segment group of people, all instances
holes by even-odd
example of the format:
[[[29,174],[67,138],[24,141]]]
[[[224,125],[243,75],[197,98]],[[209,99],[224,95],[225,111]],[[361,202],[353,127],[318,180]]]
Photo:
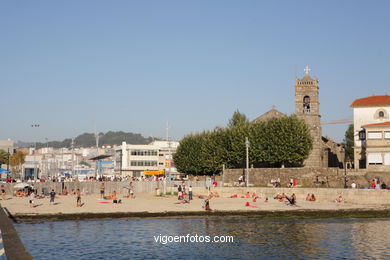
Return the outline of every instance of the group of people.
[[[386,189],[387,187],[388,186],[384,183],[379,181],[381,180],[377,179],[373,179],[370,183],[370,189]]]
[[[313,194],[309,194],[311,193],[307,194],[306,199],[306,201],[314,201],[312,202],[316,201],[316,198],[314,194],[312,193]]]
[[[280,201],[281,202],[286,202],[287,204],[288,205],[293,206],[297,206],[297,199],[295,193],[293,193],[290,197],[288,196],[284,193],[281,194],[279,193],[273,198]]]
[[[191,200],[193,200],[193,195],[192,186],[190,185],[187,190],[184,180],[181,185],[178,186],[178,200],[179,200],[185,203],[190,203]]]

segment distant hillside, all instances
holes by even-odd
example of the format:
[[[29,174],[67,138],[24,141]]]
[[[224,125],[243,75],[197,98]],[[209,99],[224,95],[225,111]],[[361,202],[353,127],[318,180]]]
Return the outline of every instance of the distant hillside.
[[[124,141],[129,144],[147,144],[153,141],[152,137],[145,138],[140,134],[132,133],[128,133],[121,131],[116,132],[110,131],[106,133],[99,133],[100,138],[99,139],[99,146],[116,145],[120,145]],[[85,133],[80,135],[75,138],[74,143],[75,147],[87,147],[96,146],[95,134],[91,133]],[[52,141],[48,142],[48,146],[56,148],[67,147],[71,147],[71,139],[67,138],[62,141]],[[46,147],[47,143],[37,143],[37,148]]]

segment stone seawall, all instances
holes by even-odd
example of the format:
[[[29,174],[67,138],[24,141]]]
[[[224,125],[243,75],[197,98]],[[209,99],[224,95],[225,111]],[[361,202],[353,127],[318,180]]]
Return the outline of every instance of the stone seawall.
[[[27,252],[21,240],[18,235],[17,231],[15,229],[11,220],[4,211],[0,205],[0,232],[4,247],[4,251],[7,259],[22,260],[28,260],[33,259],[31,255]],[[2,259],[2,252],[0,252],[0,258]]]
[[[330,202],[341,196],[345,199],[347,203],[384,205],[386,204],[390,205],[390,190],[360,189],[341,189],[331,188],[333,189],[325,188],[276,188],[254,187],[245,188],[245,187],[219,187],[210,189],[213,192],[217,192],[222,197],[229,197],[236,194],[240,197],[249,192],[251,196],[254,192],[263,199],[267,197],[269,199],[273,199],[277,193],[286,193],[289,197],[293,193],[295,193],[297,197],[298,203],[306,198],[307,194],[314,194],[318,202]],[[208,195],[207,189],[203,188],[194,188],[194,194],[199,195]]]

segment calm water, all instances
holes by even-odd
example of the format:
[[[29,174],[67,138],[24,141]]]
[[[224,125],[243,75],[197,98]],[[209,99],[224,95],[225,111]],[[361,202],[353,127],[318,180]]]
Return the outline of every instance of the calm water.
[[[35,259],[171,259],[280,259],[390,259],[390,219],[327,219],[305,220],[264,220],[252,218],[193,218],[191,219],[156,219],[49,222],[36,224],[16,224],[17,229],[26,247]],[[154,242],[154,236],[165,235],[206,235],[215,236],[228,235],[234,237],[234,243],[173,243],[163,244]]]

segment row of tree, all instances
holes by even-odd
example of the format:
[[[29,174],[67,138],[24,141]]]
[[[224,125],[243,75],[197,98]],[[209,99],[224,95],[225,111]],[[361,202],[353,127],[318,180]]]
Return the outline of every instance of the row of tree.
[[[223,164],[229,168],[244,168],[246,160],[246,151],[245,138],[248,137],[250,143],[249,156],[250,164],[256,167],[275,167],[300,165],[308,156],[312,148],[313,142],[309,128],[305,121],[293,115],[288,117],[274,118],[262,122],[250,123],[245,115],[235,111],[226,128],[216,128],[212,131],[206,131],[199,133],[186,135],[180,142],[180,144],[174,156],[175,165],[179,172],[190,174],[214,174],[220,172]]]

